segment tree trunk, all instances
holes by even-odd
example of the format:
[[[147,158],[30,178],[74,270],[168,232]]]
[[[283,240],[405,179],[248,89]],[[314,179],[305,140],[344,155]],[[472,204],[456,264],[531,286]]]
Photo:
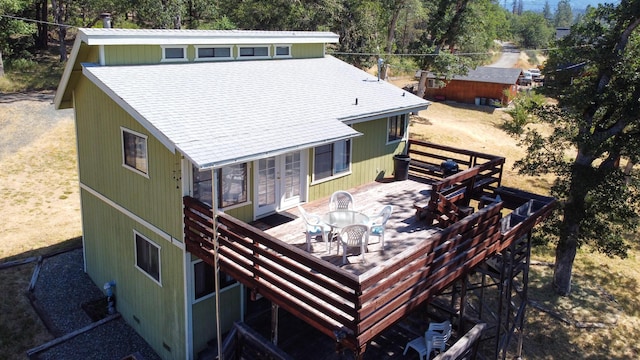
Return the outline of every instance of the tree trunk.
[[[397,0],[391,9],[392,13],[391,17],[388,31],[387,46],[386,52],[390,54],[393,50],[393,46],[395,39],[395,32],[400,13],[401,10],[403,9],[405,0]]]
[[[421,98],[424,98],[426,92],[426,88],[427,78],[428,73],[426,70],[422,70],[420,76],[417,93],[416,95]]]
[[[52,8],[54,12],[54,21],[58,24],[59,48],[60,58],[60,62],[63,62],[67,60],[66,44],[65,39],[67,30],[65,25],[63,25],[64,14],[65,12],[64,4],[63,0],[51,0]]]
[[[2,57],[2,52],[0,49],[0,77],[3,77],[4,75],[4,71]]]
[[[573,166],[571,181],[569,192],[569,198],[564,207],[562,228],[560,230],[559,241],[556,248],[556,253],[553,283],[554,290],[561,296],[569,296],[571,289],[572,269],[578,246],[579,232],[580,225],[585,216],[585,200],[589,190],[587,181],[595,176],[593,167],[591,167],[592,159],[580,151]]]
[[[36,10],[36,20],[38,20],[37,26],[36,47],[39,49],[46,49],[48,46],[48,25],[46,24],[48,11],[47,0],[35,0]]]
[[[573,264],[577,250],[577,234],[571,234],[562,235],[556,248],[555,266],[554,270],[553,285],[555,292],[562,296],[569,296],[571,289],[571,284]],[[577,231],[578,224],[570,224],[569,220],[564,222],[563,227],[568,227],[572,229],[570,232]]]

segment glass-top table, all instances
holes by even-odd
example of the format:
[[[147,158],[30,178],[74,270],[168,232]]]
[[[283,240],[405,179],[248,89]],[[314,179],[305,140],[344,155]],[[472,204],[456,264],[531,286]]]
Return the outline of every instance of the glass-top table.
[[[358,211],[348,210],[334,210],[336,211],[331,211],[322,216],[322,220],[328,225],[334,229],[344,228],[345,226],[355,224],[368,225],[371,219],[365,214]]]
[[[330,211],[322,216],[322,221],[331,227],[331,231],[329,234],[329,247],[328,252],[331,253],[331,244],[334,238],[343,227],[354,224],[361,225],[369,225],[370,218],[367,215],[355,210],[333,210],[335,211]],[[338,247],[338,253],[341,251]]]
[[[369,226],[370,218],[365,214],[361,212],[352,210],[333,210],[335,211],[330,211],[322,216],[322,221],[332,228],[328,238],[329,244],[328,252],[330,253],[333,239],[342,228],[349,225],[356,224]]]

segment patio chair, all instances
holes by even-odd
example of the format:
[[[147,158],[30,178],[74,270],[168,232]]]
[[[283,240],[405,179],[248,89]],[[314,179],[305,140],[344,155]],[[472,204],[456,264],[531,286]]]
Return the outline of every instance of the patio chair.
[[[387,222],[393,210],[393,205],[385,205],[382,209],[379,214],[371,218],[370,229],[369,235],[379,237],[382,251],[384,251],[385,247],[384,242],[384,234]]]
[[[362,262],[365,263],[365,254],[367,246],[369,233],[369,229],[367,225],[354,224],[345,226],[340,232],[339,237],[343,250],[343,256],[342,265],[346,264],[346,256],[348,248],[359,247],[361,252],[362,258]],[[339,247],[338,250],[339,253]]]
[[[331,232],[331,228],[324,223],[319,215],[309,213],[305,210],[298,204],[298,209],[302,217],[306,224],[306,237],[307,251],[310,252],[311,250],[311,239],[321,235],[324,242],[328,252],[330,252],[330,247],[331,245],[327,235]]]
[[[429,327],[425,333],[424,337],[421,337],[414,339],[407,343],[404,350],[403,355],[406,355],[407,349],[412,348],[418,352],[420,359],[424,359],[426,360],[430,359],[431,352],[434,351],[442,352],[445,350],[446,344],[451,335],[451,324],[448,320],[441,323],[430,323]]]
[[[354,206],[354,198],[349,192],[340,190],[342,191],[337,191],[332,194],[330,198],[329,207],[330,211],[341,210],[353,210]]]

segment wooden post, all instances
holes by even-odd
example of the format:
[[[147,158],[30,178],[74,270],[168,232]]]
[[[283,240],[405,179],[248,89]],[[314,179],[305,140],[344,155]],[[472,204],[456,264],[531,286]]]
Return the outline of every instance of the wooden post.
[[[427,76],[428,72],[424,70],[422,70],[420,76],[420,78],[418,86],[417,96],[421,98],[424,98],[426,92],[426,88]]]
[[[276,304],[272,302],[271,307],[271,342],[275,345],[277,346],[278,342],[278,320],[279,306]]]

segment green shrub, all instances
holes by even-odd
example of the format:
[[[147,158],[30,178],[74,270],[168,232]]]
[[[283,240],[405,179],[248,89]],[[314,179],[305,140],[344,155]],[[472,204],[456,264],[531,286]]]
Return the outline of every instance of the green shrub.
[[[8,71],[17,72],[31,72],[35,71],[38,67],[38,63],[32,60],[24,58],[17,58],[19,59],[14,59],[6,61],[6,67]]]

